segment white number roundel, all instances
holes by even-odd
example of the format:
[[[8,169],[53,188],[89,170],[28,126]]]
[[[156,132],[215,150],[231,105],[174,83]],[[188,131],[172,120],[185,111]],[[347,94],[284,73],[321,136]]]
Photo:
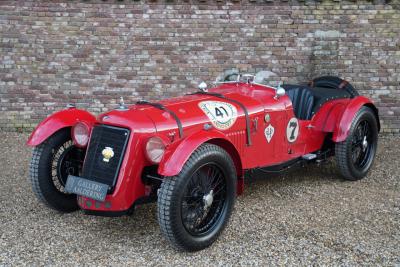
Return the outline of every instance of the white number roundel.
[[[299,134],[299,124],[298,119],[293,117],[293,118],[290,119],[287,125],[286,134],[287,140],[292,143],[296,141]]]
[[[237,111],[236,107],[229,103],[218,101],[203,101],[199,103],[199,106],[208,117],[215,128],[222,130],[225,130],[231,127],[235,123],[237,116]]]

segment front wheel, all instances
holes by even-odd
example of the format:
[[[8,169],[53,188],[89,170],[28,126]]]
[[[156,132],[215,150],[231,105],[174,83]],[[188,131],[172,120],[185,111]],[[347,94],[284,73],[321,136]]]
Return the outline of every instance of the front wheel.
[[[226,225],[230,217],[234,204],[236,193],[236,174],[235,167],[230,157],[225,150],[218,146],[210,144],[203,144],[193,153],[182,169],[182,171],[176,176],[165,178],[161,186],[158,197],[158,219],[161,230],[165,237],[178,249],[189,251],[195,251],[203,249],[211,245],[217,238]]]
[[[84,155],[84,151],[74,146],[70,136],[70,129],[66,128],[59,131],[54,134],[41,144],[33,149],[32,158],[30,164],[29,175],[33,190],[38,199],[47,206],[55,210],[62,212],[71,212],[79,209],[76,195],[65,192],[65,187],[68,175],[72,175],[79,176],[82,168]]]
[[[367,107],[362,107],[353,119],[349,134],[345,141],[336,144],[335,149],[335,153],[337,164],[342,175],[345,179],[352,180],[358,180],[365,177],[373,163],[377,148],[378,130],[377,121],[375,115],[371,109]]]

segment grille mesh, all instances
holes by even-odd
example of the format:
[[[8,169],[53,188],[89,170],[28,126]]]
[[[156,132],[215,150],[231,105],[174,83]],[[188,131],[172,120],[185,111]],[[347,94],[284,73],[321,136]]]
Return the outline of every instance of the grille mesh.
[[[82,175],[85,179],[91,180],[109,185],[111,189],[115,185],[121,163],[125,153],[126,146],[129,136],[130,131],[126,129],[103,125],[94,126],[92,133],[83,168]],[[102,152],[107,146],[113,149],[114,155],[108,162],[104,162]]]

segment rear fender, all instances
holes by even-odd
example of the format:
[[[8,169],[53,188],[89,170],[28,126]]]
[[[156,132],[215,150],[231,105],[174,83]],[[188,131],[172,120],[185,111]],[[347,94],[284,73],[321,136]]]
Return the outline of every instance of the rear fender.
[[[203,130],[189,136],[178,142],[173,144],[168,147],[158,168],[158,173],[163,176],[173,176],[178,174],[182,170],[183,166],[193,152],[202,144],[206,142],[221,146],[231,157],[235,165],[238,177],[238,188],[237,193],[241,194],[243,190],[243,170],[240,155],[232,143],[228,140],[224,134],[216,130],[207,131]]]
[[[341,142],[345,140],[349,134],[350,129],[353,119],[358,111],[364,106],[366,106],[372,109],[376,117],[378,125],[378,132],[380,129],[380,124],[379,119],[378,110],[372,102],[368,98],[361,96],[357,96],[350,101],[344,110],[341,116],[336,122],[335,127],[333,133],[332,140],[335,142]]]
[[[40,144],[44,141],[49,137],[59,130],[66,127],[71,127],[79,121],[85,122],[89,125],[93,125],[96,120],[95,116],[84,110],[75,109],[74,107],[69,109],[63,110],[55,113],[48,117],[39,124],[32,133],[29,138],[27,142],[27,146],[36,146]]]

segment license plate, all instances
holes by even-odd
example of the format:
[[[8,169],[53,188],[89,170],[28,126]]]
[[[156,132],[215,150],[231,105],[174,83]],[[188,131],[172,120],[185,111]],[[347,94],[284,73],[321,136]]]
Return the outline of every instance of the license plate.
[[[108,188],[109,186],[105,184],[100,183],[83,178],[71,175],[69,175],[67,179],[67,182],[65,187],[65,191],[69,193],[77,194],[78,195],[83,196],[100,201],[104,201],[107,194]]]

